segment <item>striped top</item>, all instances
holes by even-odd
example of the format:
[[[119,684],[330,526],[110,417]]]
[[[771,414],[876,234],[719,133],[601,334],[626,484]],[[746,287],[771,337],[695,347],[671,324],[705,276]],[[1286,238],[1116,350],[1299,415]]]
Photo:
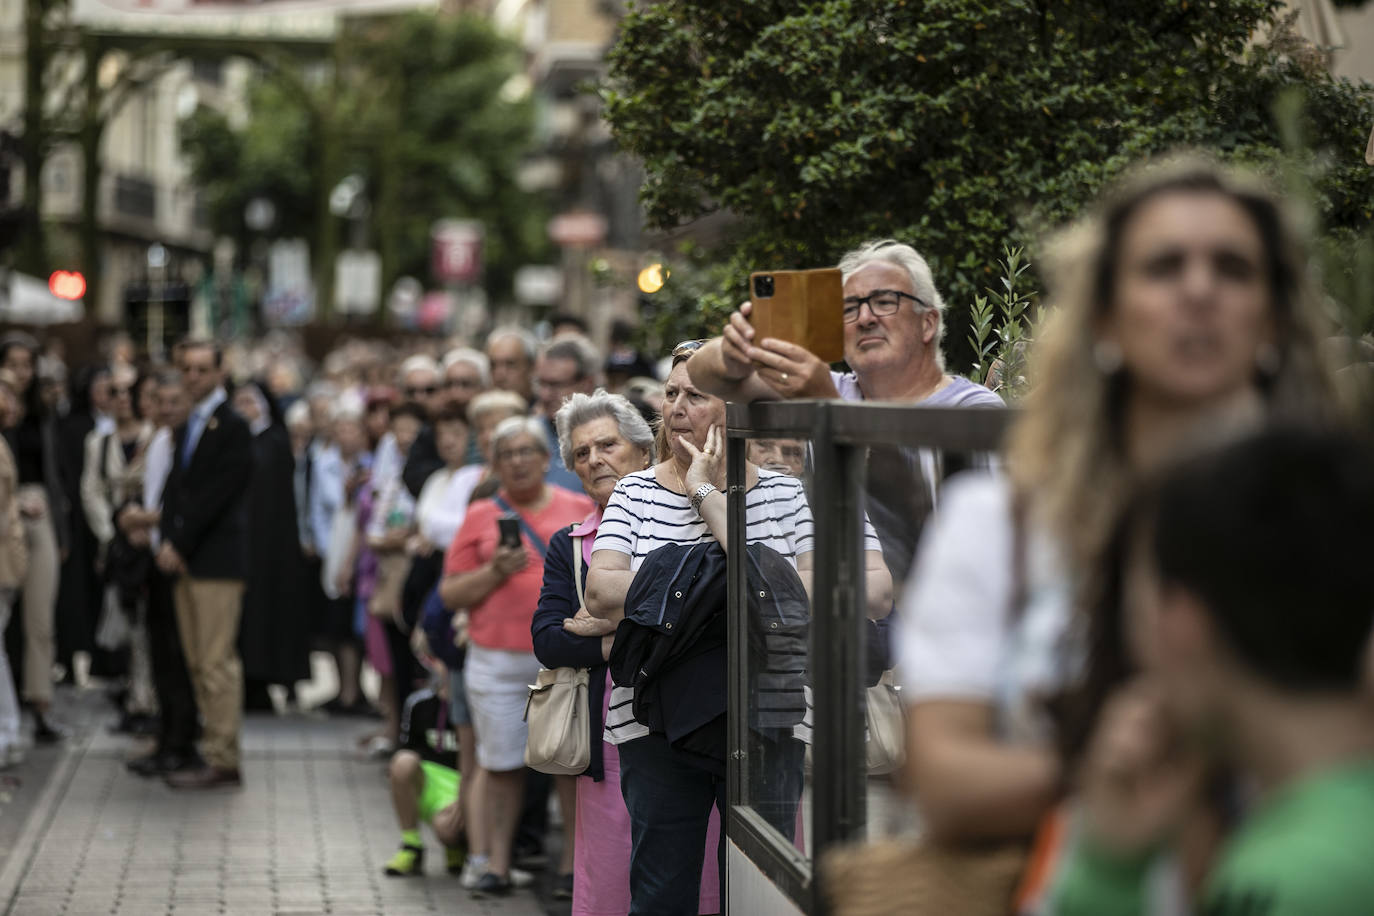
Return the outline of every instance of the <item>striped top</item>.
[[[708,527],[691,505],[687,497],[668,489],[657,482],[653,468],[623,476],[617,483],[598,530],[594,550],[611,550],[629,555],[631,571],[638,570],[649,552],[669,544],[690,545],[714,540]],[[813,551],[814,524],[801,482],[796,478],[760,469],[757,483],[746,493],[746,520],[749,544],[764,543],[796,565],[796,556]],[[650,734],[649,729],[633,718],[633,688],[616,686],[613,691],[603,734],[604,740],[616,745]]]
[[[714,540],[706,524],[691,506],[688,498],[659,484],[653,468],[626,475],[618,481],[598,529],[594,550],[611,550],[629,555],[631,571],[638,571],[648,553],[666,545],[690,545]],[[802,483],[796,478],[759,468],[757,483],[746,493],[746,524],[749,544],[765,544],[795,565],[798,557],[814,550],[814,523]],[[648,735],[650,730],[632,717],[633,689],[617,686],[613,690],[603,736],[612,745]],[[865,520],[865,550],[881,549],[871,525]],[[810,728],[807,720],[797,737],[808,739]]]

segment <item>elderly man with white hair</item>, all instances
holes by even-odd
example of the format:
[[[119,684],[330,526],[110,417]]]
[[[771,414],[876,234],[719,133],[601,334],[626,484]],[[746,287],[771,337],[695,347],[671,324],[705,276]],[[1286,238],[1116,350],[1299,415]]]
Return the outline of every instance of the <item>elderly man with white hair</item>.
[[[934,283],[929,265],[913,247],[892,240],[871,241],[843,255],[838,266],[842,272],[844,355],[849,371],[837,372],[799,345],[771,338],[758,338],[749,322],[749,303],[732,314],[722,336],[701,346],[686,364],[693,383],[700,389],[730,401],[793,399],[833,399],[899,402],[924,407],[1003,407],[1002,398],[982,385],[946,372],[941,346],[945,333],[945,304]],[[889,568],[898,584],[905,578],[923,521],[936,497],[934,482],[942,476],[937,455],[924,451],[872,448],[869,463],[869,513],[880,536]]]
[[[442,371],[441,390],[438,409],[430,411],[430,421],[421,432],[409,453],[403,473],[403,481],[408,491],[417,499],[430,476],[445,465],[438,452],[433,423],[437,416],[455,409],[466,416],[467,407],[476,396],[490,389],[492,384],[491,364],[485,354],[467,347],[457,347],[447,352],[441,361]],[[482,458],[474,437],[471,436],[465,462],[470,465],[481,464]]]

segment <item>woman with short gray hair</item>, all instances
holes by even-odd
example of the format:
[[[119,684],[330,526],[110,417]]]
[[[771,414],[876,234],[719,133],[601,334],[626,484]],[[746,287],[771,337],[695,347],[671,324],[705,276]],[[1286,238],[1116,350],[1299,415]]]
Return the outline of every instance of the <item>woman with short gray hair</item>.
[[[621,792],[619,755],[614,744],[604,741],[603,726],[608,714],[611,685],[607,661],[614,638],[614,624],[589,616],[578,584],[587,580],[592,547],[604,510],[622,476],[647,469],[655,452],[654,434],[636,408],[626,398],[599,390],[592,394],[574,393],[554,416],[564,465],[577,474],[585,491],[597,505],[581,524],[558,531],[551,540],[539,602],[531,627],[536,656],[546,668],[571,667],[588,669],[588,723],[591,753],[588,769],[577,777],[555,777],[564,811],[575,809],[575,817],[564,822],[572,827],[555,882],[554,896],[573,899],[572,916],[626,913],[630,908],[629,866],[631,843],[630,818]],[[705,883],[705,913],[719,912],[718,885],[714,872]]]
[[[523,792],[526,727],[523,717],[528,685],[535,682],[540,665],[533,652],[531,622],[539,599],[549,541],[563,528],[584,518],[593,505],[586,497],[545,483],[551,456],[541,420],[523,416],[504,419],[491,432],[491,465],[500,486],[497,496],[472,503],[446,556],[439,594],[449,609],[468,608],[458,614],[454,628],[462,630],[465,615],[469,646],[464,667],[464,683],[476,738],[477,772],[471,789],[468,828],[470,855],[464,877],[477,895],[503,895],[511,892],[510,855]],[[514,541],[501,536],[500,521],[517,522]]]
[[[572,439],[573,431],[585,424],[601,418],[606,418],[614,421],[621,437],[633,445],[651,452],[654,447],[654,433],[637,409],[623,396],[610,394],[603,389],[598,389],[592,394],[575,393],[568,398],[555,417],[560,453],[565,465],[571,469],[574,465],[573,444]]]

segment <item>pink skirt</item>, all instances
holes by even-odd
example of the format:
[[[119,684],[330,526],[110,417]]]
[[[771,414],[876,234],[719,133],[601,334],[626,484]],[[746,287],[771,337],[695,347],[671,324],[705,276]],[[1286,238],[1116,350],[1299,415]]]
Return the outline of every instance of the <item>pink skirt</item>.
[[[389,646],[383,624],[380,618],[368,614],[366,619],[364,636],[366,657],[368,661],[381,677],[388,677],[392,675],[392,663]]]
[[[631,825],[620,787],[619,755],[617,747],[603,741],[604,779],[599,783],[586,776],[577,777],[574,860],[573,916],[624,916],[630,909],[629,865],[631,854]],[[717,852],[720,833],[719,813],[713,807],[707,835],[698,910],[700,914],[721,913]],[[608,707],[612,687],[608,673],[604,702]]]

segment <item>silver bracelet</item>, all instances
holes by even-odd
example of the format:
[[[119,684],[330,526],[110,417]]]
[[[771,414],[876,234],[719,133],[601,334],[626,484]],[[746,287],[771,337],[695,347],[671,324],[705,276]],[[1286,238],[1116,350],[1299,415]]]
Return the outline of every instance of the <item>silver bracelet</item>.
[[[705,483],[700,486],[690,495],[689,500],[694,510],[700,513],[702,504],[707,496],[718,489],[711,483]]]

